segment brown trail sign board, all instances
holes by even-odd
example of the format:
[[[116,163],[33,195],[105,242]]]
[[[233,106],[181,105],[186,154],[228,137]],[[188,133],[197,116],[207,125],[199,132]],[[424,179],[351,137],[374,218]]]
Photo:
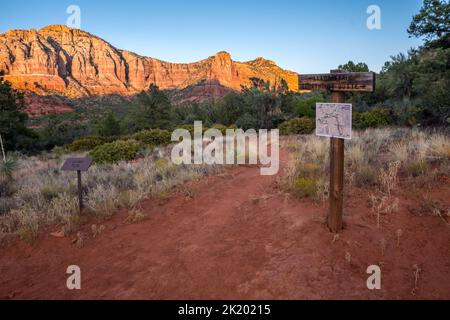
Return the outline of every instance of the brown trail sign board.
[[[62,167],[61,168],[62,171],[77,171],[78,188],[79,208],[80,214],[84,206],[83,205],[82,193],[81,172],[83,171],[87,171],[91,165],[92,164],[92,160],[88,158],[68,158],[64,163]]]
[[[375,85],[375,73],[371,72],[363,73],[346,73],[338,70],[336,73],[324,74],[315,74],[299,75],[299,90],[326,90],[342,92],[350,91],[353,92],[370,92],[374,91]]]
[[[373,72],[359,73],[346,73],[339,70],[332,70],[330,74],[321,74],[299,75],[299,90],[328,90],[332,92],[332,102],[337,104],[345,102],[345,92],[373,92],[375,89],[375,75]],[[330,175],[329,198],[329,213],[327,221],[329,229],[333,232],[338,233],[342,228],[343,204],[344,170],[344,139],[340,138],[330,137]]]

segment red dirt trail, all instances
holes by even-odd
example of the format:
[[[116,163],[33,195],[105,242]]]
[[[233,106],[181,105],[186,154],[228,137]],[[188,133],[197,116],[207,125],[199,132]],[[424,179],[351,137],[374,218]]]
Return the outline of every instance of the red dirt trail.
[[[277,176],[261,176],[258,167],[242,166],[229,169],[223,174],[202,179],[189,185],[193,197],[181,192],[166,201],[155,199],[144,202],[142,206],[147,218],[134,224],[124,223],[128,213],[123,209],[110,220],[103,223],[107,229],[94,239],[89,232],[91,222],[85,226],[86,239],[82,248],[72,244],[72,237],[54,238],[47,232],[31,245],[19,240],[0,248],[0,299],[437,299],[450,299],[450,226],[437,217],[413,215],[408,208],[418,206],[420,193],[409,190],[399,193],[400,206],[379,229],[369,207],[367,191],[357,190],[345,198],[345,229],[337,238],[322,224],[327,211],[326,207],[308,200],[299,200],[282,192],[277,186]],[[366,268],[373,264],[381,265],[381,290],[368,290]],[[81,290],[67,290],[66,285],[68,265],[78,265],[81,269]],[[450,184],[446,181],[429,193],[432,198],[449,208]],[[416,283],[413,264],[421,269]],[[403,232],[398,247],[396,231],[401,228]],[[286,162],[286,154],[282,152],[282,167]],[[415,296],[411,291],[417,285]]]

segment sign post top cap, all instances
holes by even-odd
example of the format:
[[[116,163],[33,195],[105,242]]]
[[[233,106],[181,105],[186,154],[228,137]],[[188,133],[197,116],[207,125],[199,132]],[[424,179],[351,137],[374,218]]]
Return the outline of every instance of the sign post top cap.
[[[66,159],[66,160],[61,168],[62,171],[87,171],[91,165],[93,161],[89,158],[85,157],[73,157]]]

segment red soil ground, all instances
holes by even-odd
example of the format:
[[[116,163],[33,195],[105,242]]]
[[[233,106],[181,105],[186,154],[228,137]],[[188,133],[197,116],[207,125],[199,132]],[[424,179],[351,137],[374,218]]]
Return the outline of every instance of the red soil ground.
[[[85,225],[85,240],[82,248],[72,244],[72,238],[55,238],[46,233],[31,245],[19,240],[0,248],[0,298],[31,299],[269,299],[450,299],[450,226],[439,218],[427,214],[419,215],[410,213],[424,201],[424,192],[412,189],[400,191],[396,195],[400,200],[399,210],[388,217],[379,229],[368,205],[368,191],[355,190],[345,199],[345,228],[338,238],[329,232],[323,223],[327,208],[308,200],[300,200],[288,196],[277,187],[277,177],[260,176],[258,167],[235,167],[220,175],[206,178],[188,185],[192,198],[181,192],[166,200],[150,200],[141,205],[148,218],[140,222],[128,225],[125,221],[128,214],[124,209],[104,224],[106,228],[96,239],[89,235],[91,221]],[[373,263],[382,266],[381,290],[369,291],[366,286],[366,268]],[[428,198],[447,208],[450,204],[450,187],[447,180],[429,192]],[[66,287],[66,268],[73,263],[81,267],[81,290],[69,291]],[[415,279],[413,264],[420,268],[416,294],[412,295]],[[396,232],[400,228],[403,232],[398,247]],[[283,155],[282,165],[287,161]]]

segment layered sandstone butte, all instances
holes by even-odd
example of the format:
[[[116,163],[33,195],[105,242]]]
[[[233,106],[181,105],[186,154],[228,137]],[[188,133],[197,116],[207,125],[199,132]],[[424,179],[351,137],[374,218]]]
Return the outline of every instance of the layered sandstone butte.
[[[72,29],[65,26],[56,25],[45,27],[39,30],[11,30],[0,35],[0,70],[5,71],[5,79],[11,82],[15,88],[30,90],[42,94],[59,94],[70,97],[77,97],[93,95],[119,94],[128,95],[147,89],[152,82],[162,89],[174,89],[181,90],[198,86],[197,90],[199,94],[210,89],[210,93],[219,96],[225,94],[228,89],[240,90],[241,86],[248,86],[250,77],[257,77],[271,82],[271,84],[279,83],[283,78],[294,91],[298,86],[298,77],[296,73],[281,69],[274,62],[260,58],[247,62],[235,62],[227,52],[222,52],[198,62],[182,64],[165,62],[160,60],[141,56],[131,52],[118,49],[98,37],[77,29]],[[191,92],[197,92],[194,88]]]

